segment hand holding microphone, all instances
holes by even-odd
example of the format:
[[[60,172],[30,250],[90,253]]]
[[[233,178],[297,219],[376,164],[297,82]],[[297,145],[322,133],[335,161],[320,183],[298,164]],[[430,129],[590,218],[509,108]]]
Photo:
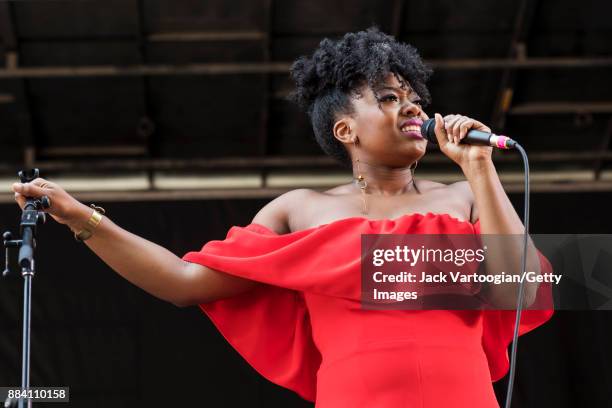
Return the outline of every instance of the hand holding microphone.
[[[444,117],[436,113],[434,118],[426,120],[421,127],[421,134],[430,142],[439,146],[441,151],[455,162],[462,167],[472,163],[480,163],[491,160],[492,146],[505,149],[513,148],[516,142],[505,136],[492,135],[490,128],[477,120],[461,115],[448,115]]]
[[[461,115],[449,115],[444,118],[445,122],[445,130],[451,142],[451,135],[449,128],[455,132],[459,131],[459,137],[452,141],[458,140],[462,143],[474,145],[482,145],[496,147],[502,149],[511,149],[515,147],[516,142],[508,137],[503,135],[497,135],[490,132],[490,129],[481,123]],[[435,134],[436,119],[428,119],[421,125],[421,132],[424,137],[434,144],[438,144]],[[482,130],[475,128],[469,129],[472,124],[481,126]],[[445,120],[449,117],[448,124]],[[467,120],[462,120],[464,118]]]

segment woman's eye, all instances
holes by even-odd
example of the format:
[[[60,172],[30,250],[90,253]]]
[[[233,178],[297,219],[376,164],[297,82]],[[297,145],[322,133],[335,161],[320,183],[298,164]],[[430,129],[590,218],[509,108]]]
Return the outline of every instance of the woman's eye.
[[[419,100],[412,101],[411,103],[416,104],[414,105],[422,106],[422,102],[419,98]]]
[[[390,95],[385,95],[380,98],[381,101],[384,102],[395,102],[399,100],[397,96],[393,94],[388,94]]]

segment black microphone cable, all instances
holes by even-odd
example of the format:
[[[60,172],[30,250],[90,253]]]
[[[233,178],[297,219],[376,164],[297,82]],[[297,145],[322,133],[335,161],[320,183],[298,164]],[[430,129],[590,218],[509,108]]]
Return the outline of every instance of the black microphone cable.
[[[524,291],[524,279],[521,279],[519,286],[515,325],[514,329],[511,352],[509,375],[505,405],[505,408],[510,408],[512,399],[516,366],[516,358],[518,343],[520,321],[523,303]],[[521,262],[523,274],[526,270],[526,257],[529,232],[529,219],[530,187],[529,166],[527,154],[523,148],[519,143],[515,143],[514,148],[519,151],[523,161],[524,171],[524,217],[523,221],[525,229],[524,231],[523,250]]]

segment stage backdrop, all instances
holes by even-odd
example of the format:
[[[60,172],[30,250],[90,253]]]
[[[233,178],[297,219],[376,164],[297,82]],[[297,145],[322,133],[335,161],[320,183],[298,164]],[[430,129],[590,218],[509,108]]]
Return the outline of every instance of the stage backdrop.
[[[272,384],[260,376],[231,348],[197,307],[180,308],[152,297],[115,274],[82,243],[75,242],[69,230],[50,219],[40,230],[37,255],[37,270],[33,286],[32,363],[31,384],[39,386],[70,386],[72,407],[169,407],[184,403],[202,407],[312,407],[293,393]],[[514,407],[603,407],[611,404],[612,358],[609,343],[612,333],[612,316],[605,312],[558,312],[548,324],[521,338]],[[163,246],[180,256],[212,239],[223,239],[231,225],[247,225],[256,213],[268,200],[227,200],[213,201],[102,203],[111,219],[128,230]],[[533,194],[531,216],[533,233],[611,233],[612,223],[608,208],[612,193]],[[0,385],[17,385],[20,381],[22,278],[14,276],[0,281]],[[0,224],[2,231],[17,228],[20,212],[16,205],[0,205]],[[501,402],[505,396],[505,383],[504,379],[494,386]],[[512,198],[522,216],[522,197],[515,194]]]

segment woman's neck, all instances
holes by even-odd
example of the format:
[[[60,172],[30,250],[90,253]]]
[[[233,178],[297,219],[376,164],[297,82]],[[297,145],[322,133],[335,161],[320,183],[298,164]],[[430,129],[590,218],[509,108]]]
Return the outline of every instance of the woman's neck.
[[[391,168],[386,166],[372,165],[366,162],[360,161],[358,166],[353,166],[353,173],[356,180],[360,174],[367,184],[366,189],[366,193],[375,195],[390,196],[395,196],[404,194],[414,189],[413,178],[413,174],[409,166],[397,168]],[[359,187],[359,182],[356,186]]]

